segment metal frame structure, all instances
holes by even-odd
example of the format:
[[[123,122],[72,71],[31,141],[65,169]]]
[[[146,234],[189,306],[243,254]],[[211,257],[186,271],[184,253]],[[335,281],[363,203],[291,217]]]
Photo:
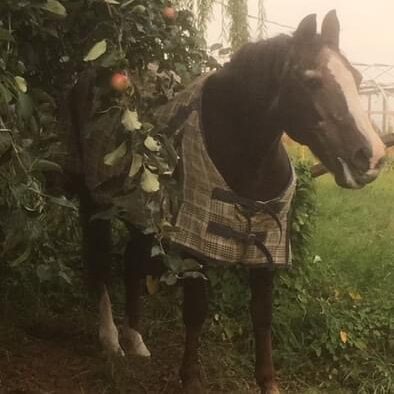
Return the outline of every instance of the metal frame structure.
[[[366,102],[368,115],[383,135],[394,132],[394,65],[378,64],[365,64],[355,63],[354,66],[363,74],[364,80],[360,89],[360,94],[366,98]],[[381,120],[378,122],[375,120],[377,119]]]

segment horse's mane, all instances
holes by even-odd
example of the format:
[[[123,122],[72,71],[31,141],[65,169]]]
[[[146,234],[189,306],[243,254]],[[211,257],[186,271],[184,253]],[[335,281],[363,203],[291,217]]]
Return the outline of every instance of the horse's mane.
[[[240,101],[249,111],[254,107],[258,107],[260,112],[264,107],[268,108],[273,98],[273,92],[277,91],[280,77],[283,71],[290,50],[292,37],[288,35],[282,34],[271,38],[262,40],[244,45],[234,54],[232,58],[223,68],[223,72],[231,74],[235,84],[238,85],[237,91],[242,98]]]
[[[246,69],[249,71],[251,63],[257,63],[264,68],[259,70],[262,72],[267,71],[263,69],[272,64],[272,62],[279,59],[283,59],[283,56],[289,49],[290,42],[293,37],[283,34],[267,39],[263,39],[256,42],[251,42],[244,45],[234,54],[229,62],[224,66],[227,67],[236,68],[238,71],[242,71]],[[267,57],[269,56],[271,61],[267,63]]]

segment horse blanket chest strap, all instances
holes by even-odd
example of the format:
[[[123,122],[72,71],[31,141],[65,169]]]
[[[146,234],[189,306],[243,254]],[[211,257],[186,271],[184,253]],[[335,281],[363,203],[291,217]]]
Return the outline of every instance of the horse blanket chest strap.
[[[276,198],[266,202],[250,200],[237,195],[231,190],[215,166],[206,149],[200,115],[200,105],[201,89],[206,78],[203,77],[188,89],[173,100],[170,108],[164,108],[161,113],[163,123],[168,123],[182,113],[182,122],[177,124],[177,132],[181,137],[181,145],[180,154],[182,195],[180,208],[174,216],[175,231],[170,234],[170,241],[178,247],[208,262],[227,264],[240,264],[252,267],[276,267],[288,265],[291,261],[291,254],[288,232],[289,228],[288,217],[292,198],[295,190],[296,180],[294,169],[287,188]]]

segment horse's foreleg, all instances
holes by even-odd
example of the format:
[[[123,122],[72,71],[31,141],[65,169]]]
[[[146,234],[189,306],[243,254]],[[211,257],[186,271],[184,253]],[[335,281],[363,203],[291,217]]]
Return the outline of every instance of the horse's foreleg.
[[[127,350],[130,354],[134,354],[145,357],[150,357],[151,353],[146,346],[140,333],[140,329],[139,325],[142,312],[142,297],[144,285],[144,267],[150,259],[151,246],[152,242],[148,237],[134,230],[132,236],[127,246],[125,257],[125,276],[124,274],[126,293],[126,319],[124,329],[124,335],[127,342]]]
[[[88,230],[84,232],[84,237],[88,237],[89,248],[86,255],[90,276],[94,286],[99,293],[99,338],[104,350],[110,354],[114,354],[125,355],[119,343],[119,337],[117,328],[114,322],[110,297],[108,292],[109,286],[110,271],[111,251],[111,222],[102,220],[93,220],[89,223]]]
[[[124,352],[120,345],[118,331],[113,319],[112,307],[109,295],[105,284],[101,293],[99,305],[99,312],[100,316],[99,327],[99,338],[102,345],[105,351],[109,354],[124,356]]]
[[[99,298],[99,338],[104,350],[111,354],[116,354],[125,355],[119,343],[118,331],[113,319],[112,307],[108,291],[110,274],[110,268],[112,241],[111,226],[110,221],[91,218],[96,210],[92,201],[89,195],[85,193],[80,200],[80,216],[83,240],[83,255],[84,261],[87,267],[90,285],[94,292]]]
[[[272,316],[272,304],[273,282],[274,272],[263,269],[251,270],[250,276],[251,290],[252,295],[251,302],[251,313],[255,339],[255,376],[263,394],[279,394],[279,389],[275,382],[274,370],[272,356],[271,330]]]
[[[203,386],[201,377],[199,357],[200,336],[203,324],[206,318],[208,306],[206,281],[202,279],[184,279],[184,292],[183,317],[186,331],[185,342],[185,349],[180,374],[183,384],[185,392],[189,394],[200,394],[205,392]]]

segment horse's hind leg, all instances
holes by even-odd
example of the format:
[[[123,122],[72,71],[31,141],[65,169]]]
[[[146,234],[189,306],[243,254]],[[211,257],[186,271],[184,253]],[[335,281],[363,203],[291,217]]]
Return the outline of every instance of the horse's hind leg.
[[[264,269],[253,269],[250,274],[251,291],[252,295],[251,302],[251,313],[255,339],[255,376],[263,394],[279,394],[279,389],[275,382],[274,370],[272,356],[271,330],[272,316],[272,304],[273,282],[274,272]]]
[[[80,218],[82,230],[83,242],[83,255],[84,261],[87,266],[90,285],[95,294],[99,296],[99,338],[104,350],[110,354],[125,355],[119,343],[118,331],[113,319],[112,307],[108,291],[109,285],[112,240],[111,231],[111,222],[107,220],[92,219],[92,217],[97,210],[88,192],[80,194]]]
[[[184,355],[180,373],[185,393],[190,394],[201,394],[205,392],[201,376],[199,358],[200,335],[207,313],[208,306],[206,282],[204,279],[184,279],[184,293],[183,316],[186,332]]]
[[[140,333],[140,320],[142,312],[142,298],[146,268],[149,264],[150,260],[152,241],[151,237],[145,235],[135,229],[130,228],[130,240],[127,246],[125,256],[125,276],[124,274],[126,293],[126,319],[124,329],[124,335],[126,342],[126,349],[130,354],[134,354],[145,357],[150,357],[151,353],[146,346]]]

